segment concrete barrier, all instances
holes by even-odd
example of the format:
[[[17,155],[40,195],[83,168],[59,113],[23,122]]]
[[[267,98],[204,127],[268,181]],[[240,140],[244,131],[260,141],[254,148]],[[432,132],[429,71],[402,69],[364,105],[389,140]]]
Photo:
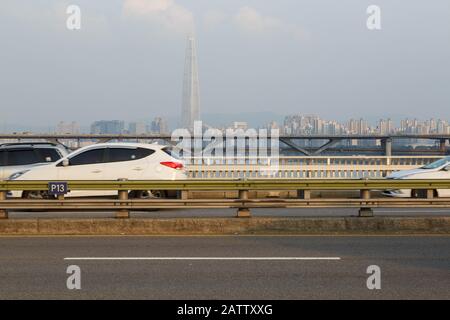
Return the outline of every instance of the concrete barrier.
[[[136,235],[276,235],[365,234],[403,235],[410,234],[431,234],[450,235],[450,217],[384,217],[362,218],[355,217],[317,218],[264,218],[254,217],[250,219],[234,218],[178,218],[156,219],[129,219],[125,220],[119,219],[22,219],[0,220],[0,235]]]

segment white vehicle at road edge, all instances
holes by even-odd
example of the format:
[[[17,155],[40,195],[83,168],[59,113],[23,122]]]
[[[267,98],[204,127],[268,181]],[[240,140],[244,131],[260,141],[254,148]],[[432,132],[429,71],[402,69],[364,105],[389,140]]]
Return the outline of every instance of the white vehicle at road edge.
[[[59,181],[82,180],[117,180],[121,179],[134,180],[183,180],[187,178],[183,163],[172,155],[170,147],[154,144],[130,143],[100,143],[78,149],[55,163],[30,169],[12,174],[8,179],[17,181],[32,180]],[[70,192],[65,196],[70,197],[103,196],[109,196],[118,195],[116,190],[75,190]],[[27,198],[48,198],[49,196],[46,190],[40,191],[28,191],[12,191],[9,196]],[[159,197],[165,197],[167,192],[162,190],[151,190],[147,191],[130,191],[130,196],[138,198]]]
[[[8,143],[0,144],[0,180],[6,179],[16,172],[21,171],[25,171],[37,166],[47,165],[57,161],[70,153],[68,151],[63,145],[49,142],[17,142],[15,143]]]
[[[386,177],[388,179],[425,179],[429,180],[440,179],[450,179],[450,156],[446,157],[424,166],[414,169],[395,172]],[[411,197],[416,198],[422,198],[426,197],[426,190],[396,189],[398,190],[384,190],[383,195],[394,197],[398,197],[407,198]],[[450,189],[438,189],[434,191],[434,197],[450,197]]]

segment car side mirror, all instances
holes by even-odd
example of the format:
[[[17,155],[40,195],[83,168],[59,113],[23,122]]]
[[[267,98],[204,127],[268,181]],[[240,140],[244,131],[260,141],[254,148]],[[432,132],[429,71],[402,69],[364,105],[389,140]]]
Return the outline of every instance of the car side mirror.
[[[63,159],[62,164],[64,167],[70,166],[69,165],[69,159]]]

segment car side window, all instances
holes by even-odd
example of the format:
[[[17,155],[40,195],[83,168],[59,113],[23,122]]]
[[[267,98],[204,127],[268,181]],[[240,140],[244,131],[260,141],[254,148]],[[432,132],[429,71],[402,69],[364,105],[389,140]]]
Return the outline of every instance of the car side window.
[[[155,150],[151,149],[143,148],[138,148],[138,157],[140,158],[144,158],[149,156],[153,154],[154,152],[155,154]]]
[[[39,153],[40,162],[54,162],[60,159],[61,157],[61,155],[56,151],[58,150],[47,148],[39,148],[38,150],[37,148],[38,155]]]
[[[146,157],[154,153],[154,150],[143,148],[110,148],[109,147],[108,152],[107,162],[114,162],[131,161],[141,159]]]
[[[4,166],[6,164],[5,160],[6,152],[4,151],[0,151],[0,166]]]
[[[72,166],[80,165],[95,164],[104,163],[104,157],[105,149],[95,149],[93,150],[88,150],[77,155],[69,159],[69,165]]]
[[[35,150],[31,149],[27,150],[8,150],[7,153],[7,165],[10,166],[15,166],[33,164],[38,163],[40,162]]]
[[[171,147],[166,147],[160,150],[164,151],[163,152],[176,159],[181,160],[180,155],[179,153],[175,152],[173,148]]]

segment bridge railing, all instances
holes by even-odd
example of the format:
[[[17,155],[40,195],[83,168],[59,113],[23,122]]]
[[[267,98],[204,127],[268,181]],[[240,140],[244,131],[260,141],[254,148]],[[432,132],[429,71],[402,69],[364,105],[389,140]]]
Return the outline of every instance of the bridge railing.
[[[185,160],[190,178],[210,179],[263,178],[269,177],[290,179],[299,178],[305,179],[310,178],[381,178],[395,171],[413,169],[431,163],[443,157],[441,156],[348,156],[309,156],[305,157],[287,156],[282,156],[278,158],[263,157],[265,158],[251,157],[217,157],[187,158]]]
[[[372,207],[429,207],[450,208],[450,198],[434,198],[435,190],[442,189],[450,189],[450,180],[428,180],[352,179],[339,180],[331,179],[292,180],[282,179],[263,179],[245,180],[195,180],[173,181],[67,181],[68,190],[117,190],[117,199],[69,199],[62,197],[55,199],[7,199],[6,195],[9,190],[43,191],[48,190],[50,181],[0,181],[0,218],[8,218],[8,211],[13,210],[80,211],[98,210],[115,211],[117,218],[129,218],[130,210],[205,208],[237,208],[237,217],[249,217],[251,208],[313,208],[346,207],[359,208],[360,216],[373,216]],[[371,190],[404,189],[424,190],[425,198],[416,199],[404,198],[371,198]],[[179,190],[182,194],[181,199],[129,199],[130,190]],[[335,199],[323,198],[311,198],[311,190],[360,190],[360,198]],[[237,199],[189,199],[185,193],[193,191],[237,191],[238,195]],[[298,197],[294,199],[269,198],[265,199],[249,198],[249,191],[256,190],[276,191],[285,190],[296,190]]]

